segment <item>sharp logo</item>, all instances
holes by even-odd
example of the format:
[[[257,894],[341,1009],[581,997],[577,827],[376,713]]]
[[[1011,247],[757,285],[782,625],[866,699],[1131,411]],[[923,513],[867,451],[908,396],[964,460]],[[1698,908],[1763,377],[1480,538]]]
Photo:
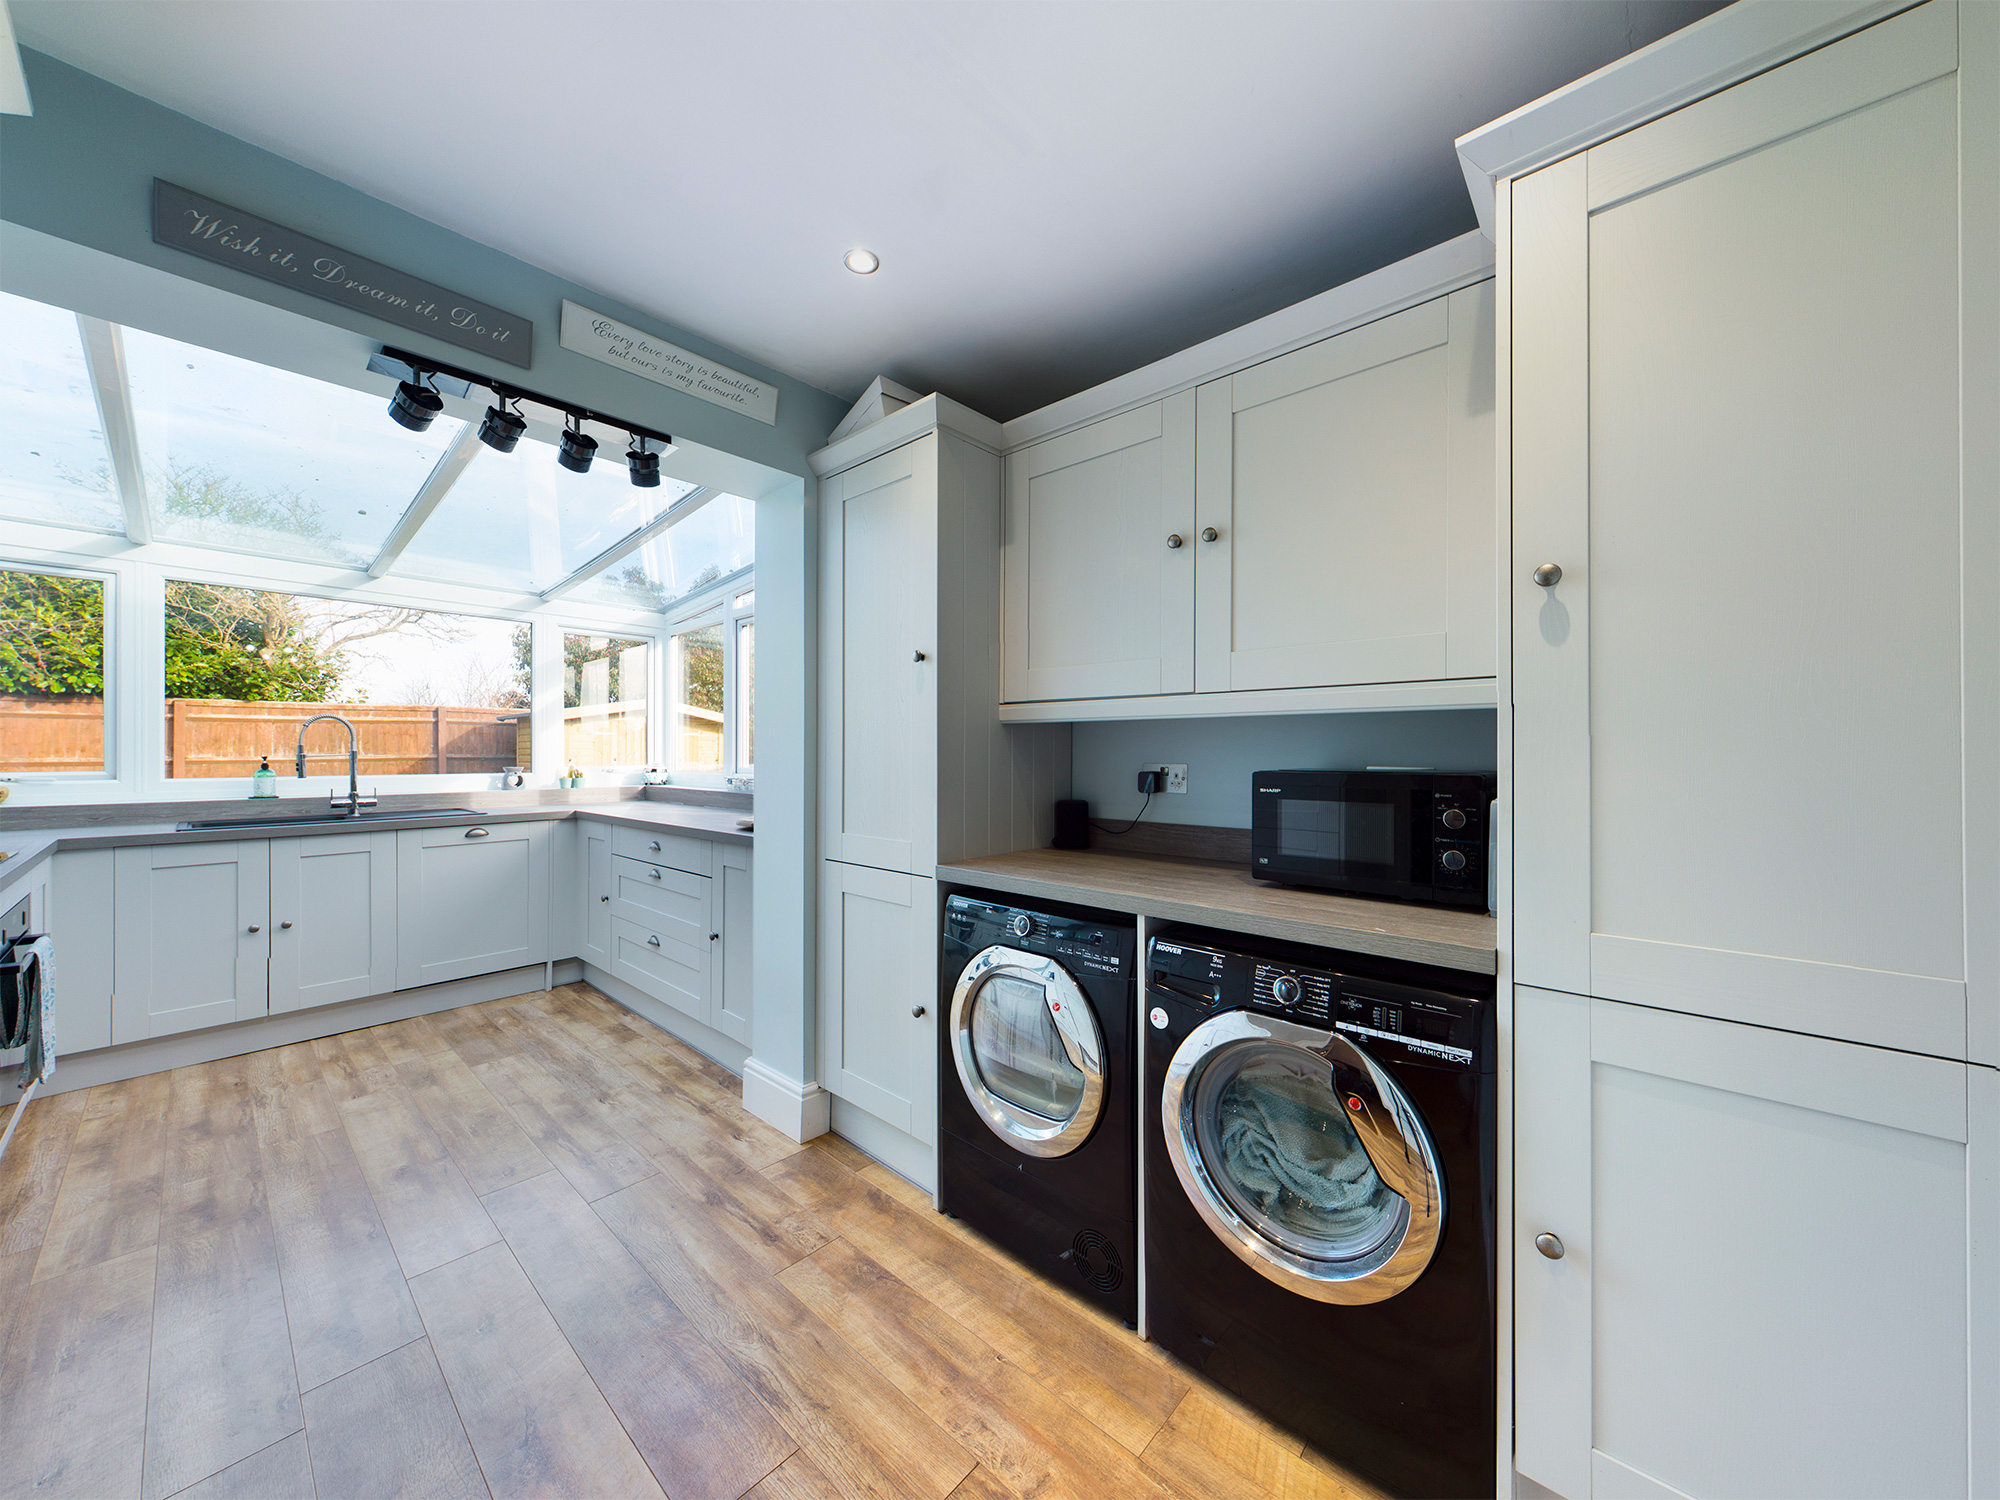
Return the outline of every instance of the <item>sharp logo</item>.
[[[1260,788],[1255,789],[1261,794],[1281,794],[1282,788]]]

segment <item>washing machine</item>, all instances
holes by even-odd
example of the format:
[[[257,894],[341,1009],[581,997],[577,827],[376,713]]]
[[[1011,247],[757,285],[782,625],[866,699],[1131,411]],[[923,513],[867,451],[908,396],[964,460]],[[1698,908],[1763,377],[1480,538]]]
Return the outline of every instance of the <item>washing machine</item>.
[[[1131,1325],[1137,1313],[1135,1068],[1136,926],[1130,917],[973,891],[952,890],[944,902],[939,1078],[939,1205],[1053,1280],[1083,1289]]]
[[[1330,1457],[1402,1497],[1492,1496],[1495,1491],[1495,1091],[1493,981],[1455,971],[1175,927],[1149,940],[1145,976],[1145,1310],[1152,1339]]]

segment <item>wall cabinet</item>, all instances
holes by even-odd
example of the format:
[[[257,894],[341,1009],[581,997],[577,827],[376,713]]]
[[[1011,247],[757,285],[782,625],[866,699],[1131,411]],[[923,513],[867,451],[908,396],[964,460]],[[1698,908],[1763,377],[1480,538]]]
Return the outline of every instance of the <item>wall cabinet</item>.
[[[821,991],[820,1030],[821,1081],[828,1090],[920,1141],[934,1141],[936,1101],[936,965],[938,912],[934,880],[865,867],[824,862],[820,926]]]
[[[2000,787],[2000,633],[1994,630],[2000,502],[1990,472],[1966,468],[1959,437],[1992,417],[1964,380],[1993,360],[1991,243],[1962,239],[1961,197],[1992,189],[1966,152],[1989,149],[1991,132],[1962,122],[1958,69],[1958,11],[1935,3],[1905,13],[1512,184],[1515,975],[1537,985],[1953,1058],[2000,1059],[2000,889],[1994,788]],[[1960,276],[1983,265],[1984,291]]]
[[[404,989],[544,962],[549,958],[549,824],[539,821],[405,830],[397,833],[398,989]]]
[[[1007,458],[1003,534],[1004,702],[1187,693],[1195,688],[1194,392],[1187,391],[1021,450]]]
[[[397,849],[395,833],[378,832],[277,839],[269,841],[271,908],[269,1009],[272,1014],[388,993],[395,987],[397,960]]]
[[[1993,1255],[1967,1214],[2000,1217],[2000,1124],[1968,1088],[1996,1095],[1992,1069],[1554,992],[1517,988],[1515,1120],[1516,1468],[1565,1497],[1966,1495],[1971,1425],[1993,1421],[1969,1400],[1967,1329],[1974,1295],[1992,1302]]]
[[[267,1015],[270,948],[270,841],[252,840],[122,848],[113,851],[113,958],[115,978],[112,1042],[123,1043]]]

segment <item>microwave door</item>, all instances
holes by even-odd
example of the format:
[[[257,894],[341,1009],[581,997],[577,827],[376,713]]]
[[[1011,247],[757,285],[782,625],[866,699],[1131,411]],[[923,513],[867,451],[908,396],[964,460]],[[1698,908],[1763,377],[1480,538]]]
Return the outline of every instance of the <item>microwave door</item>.
[[[1271,878],[1303,878],[1316,883],[1337,883],[1365,889],[1408,884],[1411,877],[1412,816],[1405,800],[1388,796],[1376,797],[1350,790],[1337,796],[1285,795],[1277,799]]]

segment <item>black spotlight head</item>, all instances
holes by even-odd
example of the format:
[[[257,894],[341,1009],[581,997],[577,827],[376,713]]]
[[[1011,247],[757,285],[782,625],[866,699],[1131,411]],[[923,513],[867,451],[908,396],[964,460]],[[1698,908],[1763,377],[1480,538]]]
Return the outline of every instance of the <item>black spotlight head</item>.
[[[420,432],[425,431],[442,409],[442,400],[438,393],[424,386],[408,381],[400,382],[388,408],[391,418],[409,430]]]
[[[659,454],[635,448],[625,454],[629,469],[631,484],[641,487],[658,487],[660,483]]]
[[[524,417],[500,407],[489,406],[479,429],[480,440],[497,451],[505,453],[514,449],[525,430],[526,425]]]
[[[566,429],[561,436],[557,461],[563,467],[579,474],[587,472],[594,459],[598,445],[595,439],[577,429]]]

